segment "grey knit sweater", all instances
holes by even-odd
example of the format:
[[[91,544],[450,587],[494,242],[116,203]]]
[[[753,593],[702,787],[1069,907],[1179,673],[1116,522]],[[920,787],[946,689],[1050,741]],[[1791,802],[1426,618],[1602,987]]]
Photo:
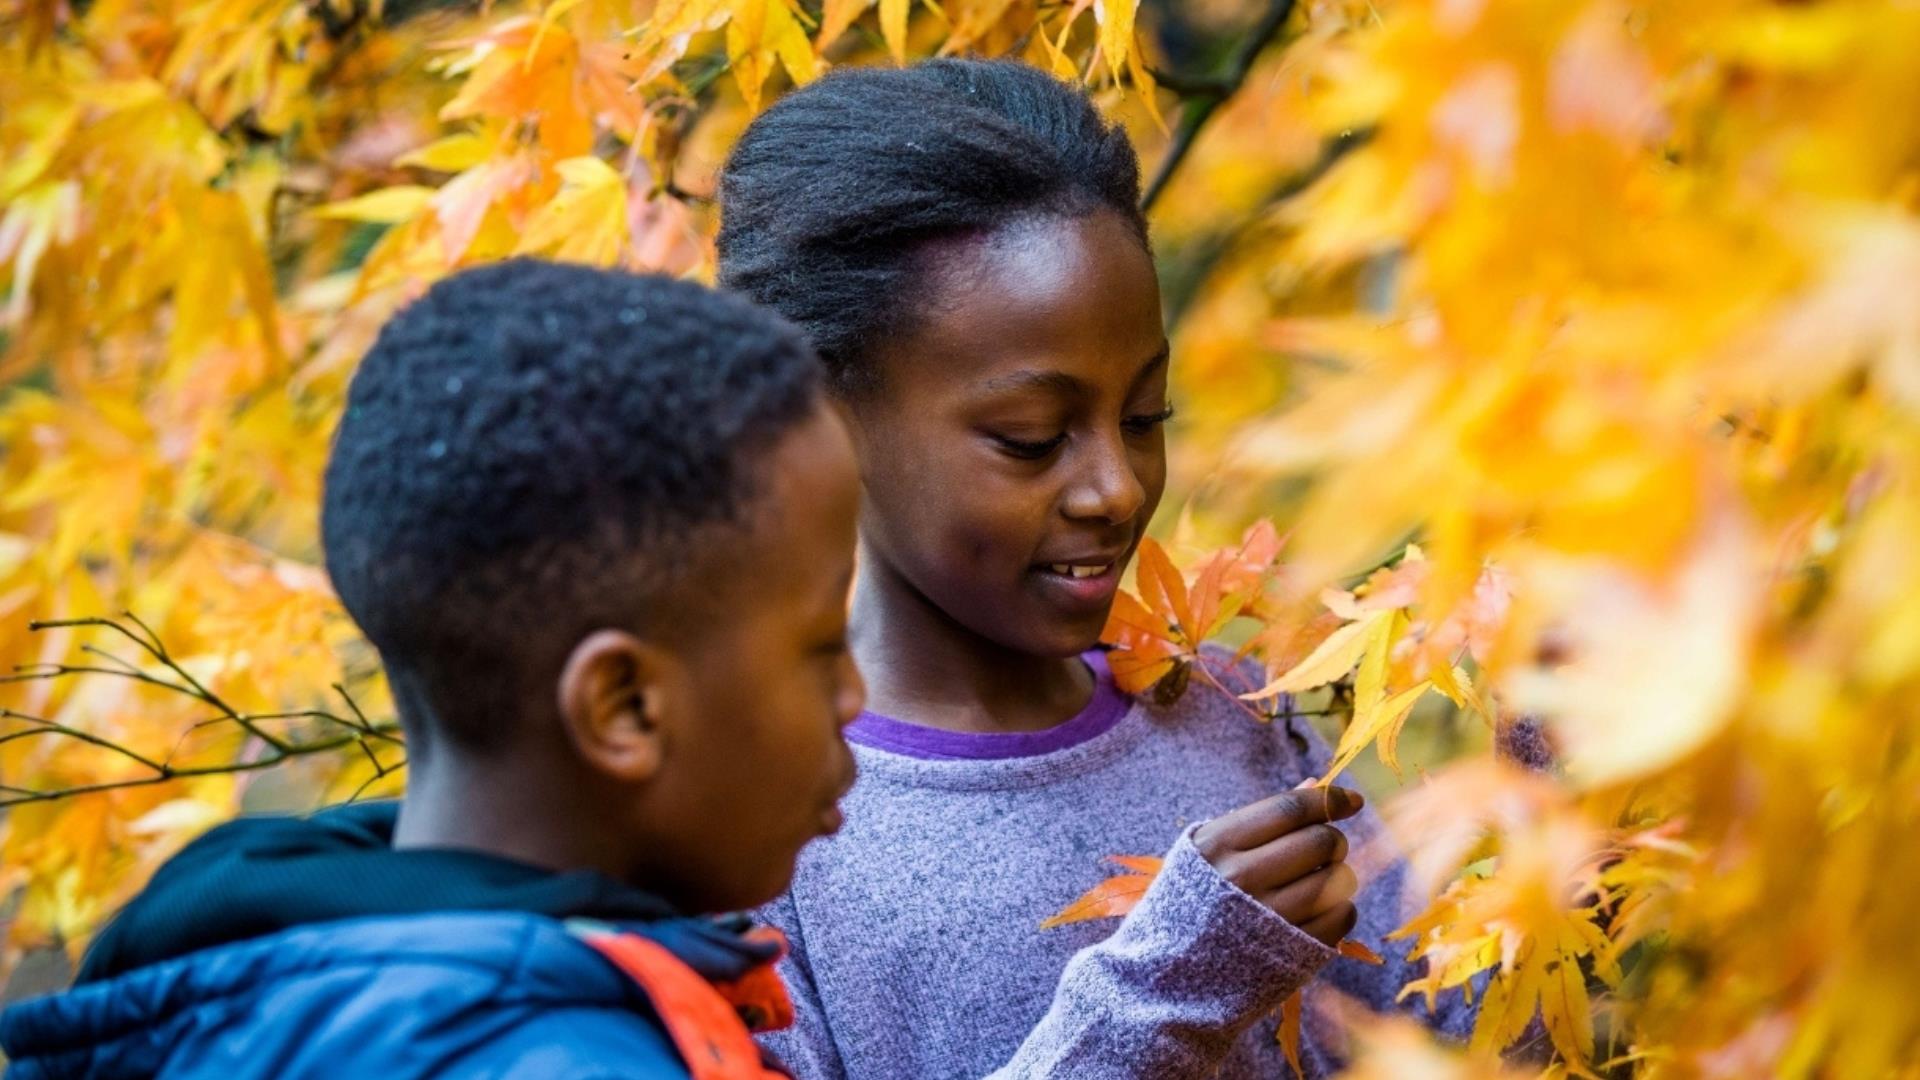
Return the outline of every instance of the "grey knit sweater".
[[[1113,688],[1102,658],[1088,655],[1100,684],[1089,708],[1056,729],[1034,734],[975,735],[938,732],[869,714],[848,729],[862,774],[845,803],[845,828],[803,851],[792,889],[761,914],[788,934],[794,949],[782,969],[796,1006],[796,1026],[765,1039],[801,1080],[920,1078],[1284,1077],[1291,1074],[1275,1038],[1277,1006],[1294,990],[1307,987],[1302,1057],[1309,1077],[1329,1074],[1341,1061],[1337,1032],[1315,1003],[1340,992],[1384,1011],[1415,971],[1404,962],[1406,943],[1382,940],[1406,915],[1401,872],[1371,811],[1343,823],[1363,885],[1356,938],[1387,957],[1381,968],[1338,956],[1230,884],[1202,859],[1188,839],[1193,825],[1314,776],[1328,763],[1328,748],[1298,719],[1262,724],[1199,679],[1171,709],[1133,701]],[[1131,915],[1040,930],[1039,923],[1119,868],[1101,860],[1111,855],[1166,855],[1160,875]],[[1449,1034],[1464,1035],[1473,1018],[1458,994],[1448,994],[1434,1017],[1415,1002],[1403,1006]]]

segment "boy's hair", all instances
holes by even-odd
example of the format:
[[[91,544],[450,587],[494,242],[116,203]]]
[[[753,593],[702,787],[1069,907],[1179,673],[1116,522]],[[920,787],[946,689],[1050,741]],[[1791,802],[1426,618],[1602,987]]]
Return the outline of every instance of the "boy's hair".
[[[715,531],[748,525],[762,458],[820,400],[818,360],[796,327],[740,298],[665,278],[516,259],[449,277],[387,323],[353,378],[326,472],[321,524],[328,571],[343,603],[381,654],[402,713],[422,733],[471,747],[487,746],[532,692],[548,693],[566,655],[584,634],[603,626],[649,632],[669,618],[678,633],[694,632],[686,602],[734,544],[710,542]]]
[[[924,299],[913,294],[924,281],[916,256],[932,239],[988,233],[1023,218],[1048,215],[1080,216],[1105,207],[1122,215],[1147,242],[1136,155],[1123,130],[1103,119],[1082,91],[1030,66],[1014,62],[943,59],[899,69],[843,69],[784,97],[750,124],[725,165],[720,184],[722,223],[718,238],[721,282],[784,314],[806,330],[826,363],[835,388],[845,395],[877,385],[869,356],[875,343],[909,328]]]

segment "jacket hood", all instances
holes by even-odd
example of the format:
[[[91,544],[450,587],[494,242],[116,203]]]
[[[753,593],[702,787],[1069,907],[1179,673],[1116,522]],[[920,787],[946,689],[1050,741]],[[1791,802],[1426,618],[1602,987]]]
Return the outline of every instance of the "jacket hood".
[[[681,916],[659,897],[590,871],[556,872],[474,852],[391,848],[396,803],[354,805],[305,818],[243,818],[210,831],[161,868],[147,889],[117,916],[88,952],[73,990],[16,1005],[0,1016],[0,1043],[20,1077],[151,1075],[223,1015],[247,1027],[249,1045],[274,1045],[275,1016],[299,1004],[326,1011],[348,1001],[388,1000],[379,1037],[393,1040],[414,1026],[422,1033],[392,1053],[427,1053],[447,1031],[466,1031],[492,1013],[587,1007],[652,1014],[646,995],[566,924],[570,921],[635,933],[655,941],[711,982],[730,983],[774,960],[779,943],[745,936],[747,919]],[[294,1053],[313,1032],[284,1031],[286,1053]],[[209,1065],[207,1075],[254,1075],[245,1067],[219,1073]]]
[[[393,849],[392,840],[400,804],[386,801],[342,806],[307,817],[253,817],[222,824],[191,843],[157,872],[146,889],[116,915],[87,952],[75,982],[81,986],[211,947],[264,937],[303,925],[376,915],[402,915],[446,911],[507,911],[614,922],[651,922],[677,915],[662,899],[592,871],[557,872],[488,854],[448,849]]]

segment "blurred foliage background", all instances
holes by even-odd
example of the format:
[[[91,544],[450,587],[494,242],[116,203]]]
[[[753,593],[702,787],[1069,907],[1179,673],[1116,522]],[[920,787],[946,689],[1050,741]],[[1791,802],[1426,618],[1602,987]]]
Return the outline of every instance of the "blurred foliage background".
[[[1210,629],[1246,646],[1321,716],[1388,807],[1432,901],[1410,924],[1441,991],[1493,972],[1472,1048],[1439,1048],[1403,1026],[1353,1016],[1359,1076],[1492,1076],[1488,1055],[1542,1017],[1561,1073],[1676,1076],[1920,1076],[1920,949],[1906,913],[1920,884],[1920,559],[1920,109],[1920,8],[1904,0],[601,0],[477,4],[427,0],[0,0],[0,660],[18,670],[0,689],[0,876],[14,989],[59,982],[70,953],[191,835],[241,810],[292,809],[399,790],[405,762],[375,660],[333,602],[316,551],[317,479],[346,380],[384,317],[455,268],[522,253],[710,278],[714,172],[756,108],[832,67],[958,53],[1016,57],[1086,85],[1140,146],[1176,361],[1175,481],[1158,532],[1195,591],[1244,586],[1219,627],[1176,626],[1166,583],[1141,582],[1139,647],[1177,661]],[[1488,748],[1521,715],[1539,718],[1560,764],[1544,775],[1500,765]],[[1272,519],[1285,545],[1244,581],[1227,551],[1252,520]]]

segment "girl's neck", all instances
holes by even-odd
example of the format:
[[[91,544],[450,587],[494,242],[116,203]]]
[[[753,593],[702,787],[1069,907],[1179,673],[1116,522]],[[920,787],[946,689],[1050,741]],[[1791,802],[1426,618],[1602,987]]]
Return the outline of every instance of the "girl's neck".
[[[1090,702],[1095,684],[1086,664],[1077,657],[1040,656],[1012,649],[957,623],[863,544],[851,609],[850,645],[868,687],[868,710],[904,721],[947,730],[997,733],[1046,730],[1073,717]]]

